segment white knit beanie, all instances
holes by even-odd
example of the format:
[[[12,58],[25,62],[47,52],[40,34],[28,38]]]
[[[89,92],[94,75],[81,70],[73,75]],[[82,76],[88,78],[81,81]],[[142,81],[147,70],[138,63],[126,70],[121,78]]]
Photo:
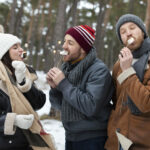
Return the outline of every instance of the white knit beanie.
[[[21,41],[18,37],[11,34],[0,33],[0,61],[2,58],[13,45],[17,43],[21,43]]]

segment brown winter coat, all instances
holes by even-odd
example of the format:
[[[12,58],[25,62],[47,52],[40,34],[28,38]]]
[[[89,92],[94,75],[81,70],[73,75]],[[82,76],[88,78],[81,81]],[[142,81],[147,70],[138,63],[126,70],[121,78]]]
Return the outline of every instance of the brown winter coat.
[[[117,62],[114,66],[113,73],[113,77],[115,84],[116,88],[116,92],[114,97],[113,100],[116,104],[115,108],[112,112],[109,120],[108,129],[108,139],[105,146],[107,150],[118,150],[119,148],[119,142],[118,140],[115,132],[118,131],[133,142],[132,147],[131,145],[130,150],[150,150],[150,66],[148,65],[146,70],[145,71],[143,83],[141,83],[135,73],[133,68],[132,67],[125,73],[121,84],[119,79],[117,79],[120,74],[122,73],[121,70],[119,62]],[[130,97],[142,113],[142,115],[138,116],[132,115],[126,103],[127,99],[127,95],[131,96]],[[114,101],[117,100],[116,102]]]

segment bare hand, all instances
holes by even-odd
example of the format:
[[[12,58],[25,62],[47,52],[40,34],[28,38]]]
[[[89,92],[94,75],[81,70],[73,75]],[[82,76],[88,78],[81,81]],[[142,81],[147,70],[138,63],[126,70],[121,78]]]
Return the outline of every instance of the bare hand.
[[[50,76],[50,69],[46,76],[47,81],[49,85],[53,88],[56,88],[56,86],[53,80]]]
[[[65,77],[64,73],[59,69],[55,67],[51,69],[50,69],[48,74],[49,76],[53,81],[56,86],[62,81]]]
[[[120,62],[120,66],[122,70],[123,71],[124,71],[129,68],[130,68],[132,64],[133,56],[130,50],[126,47],[124,47],[120,52],[119,57],[118,55]]]

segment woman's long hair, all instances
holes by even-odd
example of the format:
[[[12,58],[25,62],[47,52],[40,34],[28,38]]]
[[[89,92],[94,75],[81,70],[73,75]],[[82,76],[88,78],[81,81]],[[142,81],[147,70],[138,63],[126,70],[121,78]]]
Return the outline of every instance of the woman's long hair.
[[[9,51],[7,51],[7,53],[2,57],[2,61],[5,66],[7,66],[7,67],[12,73],[13,78],[16,80],[15,73],[14,75],[15,70],[12,66],[12,59],[10,58]]]

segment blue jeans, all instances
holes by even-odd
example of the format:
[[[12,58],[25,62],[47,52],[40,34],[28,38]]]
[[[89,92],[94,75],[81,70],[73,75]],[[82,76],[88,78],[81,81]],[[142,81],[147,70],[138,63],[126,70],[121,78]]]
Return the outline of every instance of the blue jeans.
[[[94,138],[86,140],[76,142],[68,141],[68,140],[66,141],[65,150],[105,150],[104,147],[107,137],[97,137],[99,138]]]

